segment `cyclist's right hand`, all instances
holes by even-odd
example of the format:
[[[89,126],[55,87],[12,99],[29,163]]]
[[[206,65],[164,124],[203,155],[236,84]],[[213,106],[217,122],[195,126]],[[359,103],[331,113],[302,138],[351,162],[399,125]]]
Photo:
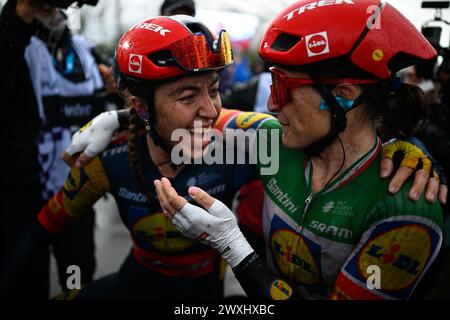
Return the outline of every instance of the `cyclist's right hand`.
[[[118,130],[120,127],[118,112],[114,111],[108,111],[100,114],[84,126],[73,135],[71,143],[61,156],[61,159],[66,162],[69,166],[73,166],[80,168],[88,164],[93,158],[106,149],[106,148],[111,142],[114,132]]]

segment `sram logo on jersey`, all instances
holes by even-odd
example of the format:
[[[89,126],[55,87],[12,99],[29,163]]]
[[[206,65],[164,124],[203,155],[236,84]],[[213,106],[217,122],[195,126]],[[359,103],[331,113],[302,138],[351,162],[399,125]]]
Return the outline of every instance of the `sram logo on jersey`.
[[[295,9],[287,14],[282,18],[284,18],[288,21],[292,19],[293,18],[295,14],[300,15],[308,11],[314,10],[323,7],[328,6],[345,4],[349,4],[353,5],[354,4],[353,0],[323,0],[319,1],[315,1]]]
[[[342,228],[332,225],[328,225],[324,223],[322,223],[316,220],[312,220],[310,224],[310,227],[322,233],[328,234],[333,236],[345,239],[351,239],[353,235],[352,231],[348,229]]]
[[[133,26],[132,30],[137,29],[144,29],[159,33],[163,36],[166,36],[166,33],[172,32],[170,30],[166,29],[162,26],[156,24],[150,23],[139,23],[134,26]]]
[[[308,57],[312,57],[320,55],[329,53],[330,51],[328,37],[328,35],[326,31],[318,33],[309,35],[308,34],[305,38],[306,45],[308,56]]]

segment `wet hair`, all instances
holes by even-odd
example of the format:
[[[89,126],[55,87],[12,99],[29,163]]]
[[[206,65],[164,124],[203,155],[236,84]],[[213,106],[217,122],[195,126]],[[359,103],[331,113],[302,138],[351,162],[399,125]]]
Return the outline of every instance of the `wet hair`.
[[[404,138],[414,136],[421,132],[423,127],[431,117],[431,110],[425,93],[416,85],[404,83],[399,84],[394,90],[390,84],[381,83],[373,85],[363,86],[364,102],[367,108],[368,114],[376,123],[378,133],[384,141],[394,138]]]
[[[152,195],[148,184],[145,178],[144,172],[140,158],[139,147],[139,133],[145,128],[142,120],[137,113],[134,107],[130,107],[129,129],[128,138],[128,154],[130,167],[131,167],[141,192],[146,195],[146,196],[150,205],[152,202]]]
[[[147,198],[148,203],[150,207],[153,205],[153,197],[150,191],[149,185],[145,177],[143,167],[141,161],[141,156],[139,150],[139,138],[146,125],[144,121],[138,114],[130,100],[130,95],[142,100],[147,106],[149,110],[150,117],[154,117],[155,113],[153,106],[154,104],[154,98],[155,84],[150,81],[137,81],[131,78],[126,78],[122,77],[120,81],[119,92],[126,102],[130,113],[127,140],[129,164],[134,174],[137,183],[140,190]]]

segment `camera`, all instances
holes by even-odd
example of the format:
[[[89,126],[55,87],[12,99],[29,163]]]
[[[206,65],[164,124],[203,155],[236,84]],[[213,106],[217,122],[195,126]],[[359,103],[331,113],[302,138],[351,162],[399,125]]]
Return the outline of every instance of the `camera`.
[[[89,4],[87,5],[95,6],[98,2],[98,0],[44,0],[44,2],[54,7],[62,8],[66,8],[70,6],[72,3],[77,2],[78,6],[80,7],[84,4]]]
[[[442,48],[440,44],[443,33],[443,27],[446,25],[450,25],[450,23],[443,18],[442,10],[450,8],[450,1],[422,1],[422,8],[427,9],[435,9],[435,14],[434,19],[430,20],[426,22],[422,25],[422,33],[427,39],[438,51],[441,56],[442,50],[447,50],[447,48]]]
[[[423,1],[422,4],[422,8],[429,8],[442,9],[446,9],[450,8],[450,1]]]

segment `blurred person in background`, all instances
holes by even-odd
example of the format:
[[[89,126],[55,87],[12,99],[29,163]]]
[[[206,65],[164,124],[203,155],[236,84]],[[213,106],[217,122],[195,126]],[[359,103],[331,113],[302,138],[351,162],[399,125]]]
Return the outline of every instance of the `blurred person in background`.
[[[182,14],[187,15],[194,17],[195,17],[196,10],[195,8],[195,4],[193,0],[165,0],[162,4],[160,8],[160,15],[166,16]]]
[[[0,17],[0,40],[2,63],[0,68],[4,76],[0,88],[0,99],[6,119],[0,139],[4,153],[2,164],[9,169],[2,172],[1,186],[2,238],[2,254],[14,245],[15,238],[34,218],[40,207],[54,195],[62,186],[69,169],[60,159],[60,154],[68,144],[72,133],[93,116],[105,110],[106,95],[105,83],[111,93],[115,91],[115,84],[108,68],[94,51],[94,46],[78,35],[73,35],[67,24],[67,16],[58,6],[69,5],[71,1],[11,0],[5,4]],[[88,215],[85,221],[76,225],[66,235],[56,238],[52,245],[58,268],[59,282],[65,291],[68,265],[78,265],[81,269],[82,284],[91,281],[95,267],[93,232],[95,215]],[[48,297],[49,248],[43,248],[29,270],[25,270],[16,286],[0,293],[10,298],[23,296],[24,283],[31,289],[33,296],[44,298]],[[90,1],[93,5],[98,1]]]
[[[447,48],[439,48],[438,52],[442,54],[443,60],[437,70],[437,76],[433,77],[436,84],[436,90],[437,92],[436,99],[432,105],[430,121],[424,127],[423,133],[418,136],[427,146],[436,159],[443,166],[443,171],[440,176],[448,181],[448,177],[450,177],[450,86],[449,78],[450,74],[450,50]],[[440,299],[450,299],[450,208],[448,203],[443,206],[445,228],[442,261],[442,266],[439,271],[439,279],[438,284],[429,297]]]
[[[271,76],[269,71],[270,65],[262,61],[257,63],[261,66],[259,71],[256,71],[255,74],[248,82],[234,85],[230,91],[222,95],[222,102],[224,107],[229,108],[235,108],[244,111],[252,111],[264,113],[268,113],[267,103],[270,93]]]

